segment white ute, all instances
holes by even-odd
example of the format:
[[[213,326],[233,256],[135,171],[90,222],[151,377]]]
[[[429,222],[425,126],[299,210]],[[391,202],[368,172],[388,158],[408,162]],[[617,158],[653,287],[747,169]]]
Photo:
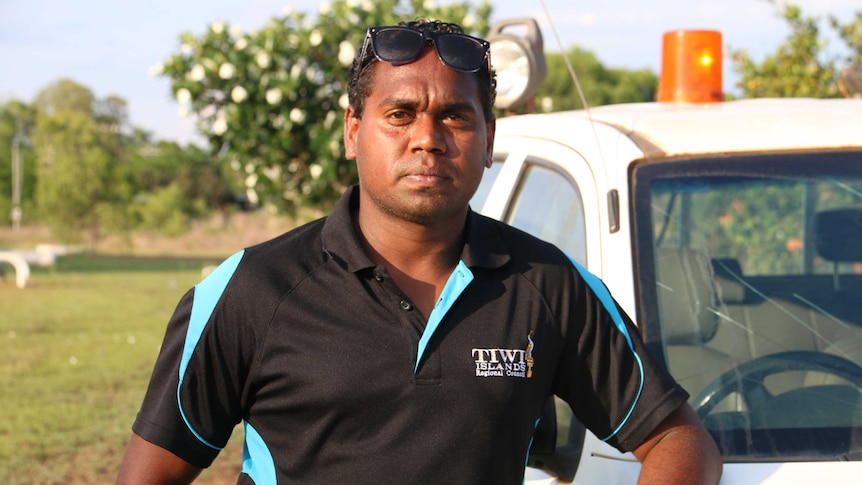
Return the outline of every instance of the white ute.
[[[691,394],[690,402],[716,441],[724,458],[723,485],[776,484],[862,484],[862,99],[755,99],[723,102],[662,102],[601,106],[590,110],[502,117],[497,123],[494,163],[472,202],[473,208],[554,243],[603,279],[623,308],[635,319],[651,352]],[[548,413],[535,438],[524,483],[533,485],[566,483],[611,485],[635,483],[640,466],[631,454],[621,454],[584,429],[572,417],[568,406],[557,400],[555,413]]]

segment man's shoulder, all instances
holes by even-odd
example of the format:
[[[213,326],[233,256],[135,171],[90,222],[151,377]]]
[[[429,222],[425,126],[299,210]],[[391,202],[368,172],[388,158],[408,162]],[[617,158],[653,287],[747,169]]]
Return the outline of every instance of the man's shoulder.
[[[277,273],[281,279],[293,275],[304,275],[326,262],[326,258],[321,240],[321,233],[325,217],[305,224],[285,232],[278,236],[246,248],[241,251],[242,256],[236,273],[254,279],[259,279],[268,274]]]

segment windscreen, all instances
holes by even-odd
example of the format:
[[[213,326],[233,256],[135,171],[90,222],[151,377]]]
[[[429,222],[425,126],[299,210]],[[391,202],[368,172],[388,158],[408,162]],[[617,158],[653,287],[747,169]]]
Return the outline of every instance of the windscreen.
[[[718,443],[727,461],[839,460],[856,458],[862,448],[862,219],[862,152],[843,152],[729,156],[644,163],[634,168],[632,182],[639,295],[639,318],[649,345],[691,396],[690,401]]]

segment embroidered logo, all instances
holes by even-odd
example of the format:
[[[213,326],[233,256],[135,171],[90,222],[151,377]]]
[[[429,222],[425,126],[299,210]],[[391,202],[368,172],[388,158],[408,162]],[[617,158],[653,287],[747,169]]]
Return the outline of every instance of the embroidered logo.
[[[472,349],[472,356],[475,362],[476,377],[507,377],[532,378],[534,362],[533,354],[534,344],[532,337],[533,332],[531,330],[527,337],[527,344],[526,349],[506,349],[496,348],[486,349],[476,348]]]

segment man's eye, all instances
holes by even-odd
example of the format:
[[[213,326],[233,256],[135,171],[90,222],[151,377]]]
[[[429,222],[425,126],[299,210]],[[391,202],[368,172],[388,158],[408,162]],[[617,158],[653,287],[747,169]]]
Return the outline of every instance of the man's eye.
[[[464,115],[460,113],[450,113],[445,116],[445,120],[450,123],[456,123],[460,124],[469,123],[470,119],[469,117]]]

